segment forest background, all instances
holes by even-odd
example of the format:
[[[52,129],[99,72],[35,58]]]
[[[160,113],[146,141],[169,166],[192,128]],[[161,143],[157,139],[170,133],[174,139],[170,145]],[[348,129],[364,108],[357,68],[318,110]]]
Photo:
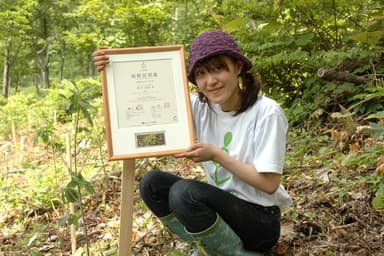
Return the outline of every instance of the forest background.
[[[288,139],[286,165],[282,181],[294,200],[294,205],[283,213],[282,238],[273,250],[279,255],[384,255],[384,138],[384,7],[382,1],[366,0],[295,0],[291,1],[203,0],[190,1],[38,0],[0,0],[0,61],[2,89],[0,100],[0,255],[116,255],[118,243],[121,163],[107,161],[100,79],[93,65],[91,55],[99,46],[107,45],[111,48],[184,44],[187,56],[190,43],[195,36],[204,31],[219,28],[233,35],[243,51],[252,61],[263,82],[263,93],[277,100],[285,110],[290,124]],[[187,255],[191,247],[166,232],[139,198],[136,189],[134,198],[133,255]],[[136,183],[149,169],[158,168],[197,179],[204,179],[201,167],[188,161],[164,157],[136,160]]]

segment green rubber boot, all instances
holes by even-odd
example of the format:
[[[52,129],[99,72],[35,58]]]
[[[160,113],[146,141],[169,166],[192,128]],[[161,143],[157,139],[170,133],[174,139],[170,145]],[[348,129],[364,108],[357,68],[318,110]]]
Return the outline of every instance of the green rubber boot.
[[[217,216],[216,222],[212,226],[205,230],[201,232],[197,233],[191,233],[187,231],[195,240],[200,240],[202,245],[209,256],[259,256],[270,255],[259,252],[255,252],[247,251],[244,248],[241,240],[238,236],[225,222],[221,217]]]
[[[200,241],[196,241],[194,237],[186,231],[184,225],[182,225],[176,217],[172,213],[164,217],[161,217],[160,219],[164,226],[168,228],[171,232],[177,235],[184,241],[190,243],[192,243],[193,252],[191,256],[208,256],[208,255],[200,244]]]

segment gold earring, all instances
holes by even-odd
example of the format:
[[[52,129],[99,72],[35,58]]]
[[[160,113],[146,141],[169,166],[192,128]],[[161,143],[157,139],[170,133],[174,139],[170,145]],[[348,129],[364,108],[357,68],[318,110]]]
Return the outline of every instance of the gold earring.
[[[241,91],[243,91],[244,87],[243,85],[243,81],[241,77],[239,75],[237,78],[238,85]]]

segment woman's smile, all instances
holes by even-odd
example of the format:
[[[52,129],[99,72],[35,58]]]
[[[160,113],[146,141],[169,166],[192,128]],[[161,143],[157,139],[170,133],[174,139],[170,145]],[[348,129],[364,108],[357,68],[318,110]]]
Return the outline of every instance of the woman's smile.
[[[217,87],[210,89],[208,89],[208,93],[215,95],[221,94],[219,93],[222,91],[223,87],[221,86],[222,87]]]

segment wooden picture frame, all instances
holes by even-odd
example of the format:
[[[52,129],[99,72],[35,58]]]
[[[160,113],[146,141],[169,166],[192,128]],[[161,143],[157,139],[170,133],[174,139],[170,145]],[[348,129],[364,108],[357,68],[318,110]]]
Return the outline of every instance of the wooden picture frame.
[[[108,156],[109,160],[118,160],[151,157],[156,157],[175,154],[181,152],[194,143],[194,132],[188,85],[184,59],[184,47],[180,45],[166,46],[129,48],[108,49],[104,50],[110,61],[101,74],[104,105],[105,122]]]

